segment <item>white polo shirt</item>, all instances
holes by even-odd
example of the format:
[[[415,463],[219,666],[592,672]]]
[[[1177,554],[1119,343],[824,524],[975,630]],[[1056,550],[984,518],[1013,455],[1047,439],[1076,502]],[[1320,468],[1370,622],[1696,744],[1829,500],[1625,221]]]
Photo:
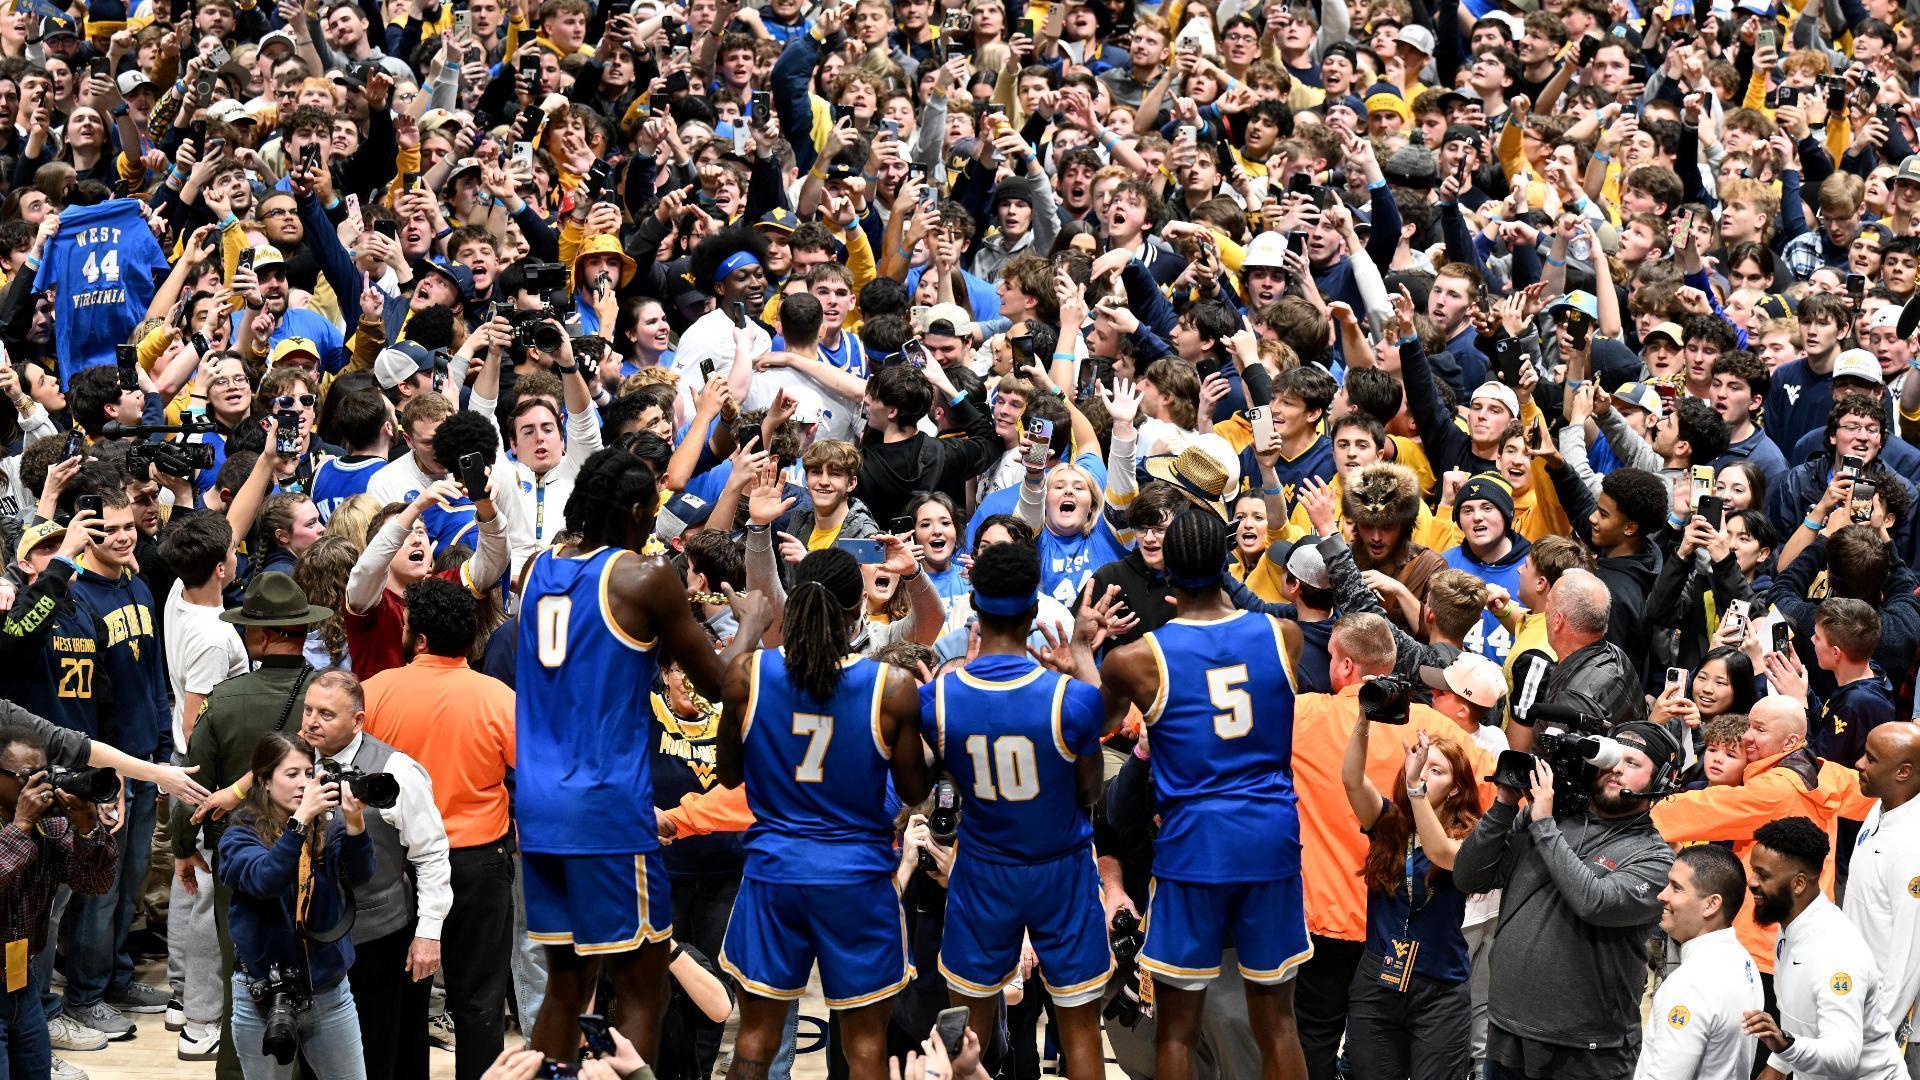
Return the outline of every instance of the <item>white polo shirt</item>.
[[[1876,944],[1880,967],[1880,1007],[1896,1033],[1920,1011],[1920,799],[1887,812],[1877,801],[1859,835],[1851,858],[1844,912],[1863,938]]]
[[[1867,942],[1839,908],[1821,894],[1783,930],[1778,941],[1774,980],[1781,1030],[1795,1040],[1784,1052],[1770,1054],[1768,1065],[1799,1080],[1906,1080],[1907,1074],[1893,1038],[1892,1028],[1880,1003],[1880,968]]]
[[[1680,946],[1681,964],[1659,987],[1645,1027],[1635,1080],[1748,1080],[1758,1041],[1743,1033],[1743,1014],[1764,1008],[1764,995],[1757,967],[1730,927],[1698,936]]]

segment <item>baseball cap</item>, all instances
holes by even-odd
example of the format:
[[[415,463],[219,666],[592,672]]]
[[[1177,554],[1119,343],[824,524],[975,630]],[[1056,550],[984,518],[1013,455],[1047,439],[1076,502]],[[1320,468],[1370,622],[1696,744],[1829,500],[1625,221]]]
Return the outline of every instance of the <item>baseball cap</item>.
[[[1685,335],[1683,329],[1676,323],[1665,321],[1657,324],[1649,330],[1643,339],[1643,343],[1649,341],[1656,336],[1666,336],[1675,346],[1684,345]]]
[[[1421,25],[1410,25],[1400,28],[1396,38],[1397,44],[1409,46],[1430,57],[1436,53],[1436,42],[1432,31]]]
[[[272,245],[262,245],[253,249],[254,256],[253,266],[256,271],[268,266],[285,266],[287,260],[282,252],[276,247]]]
[[[437,274],[451,283],[455,288],[457,294],[463,302],[470,301],[473,296],[475,285],[471,271],[460,263],[451,261],[443,257],[435,257],[426,261],[424,267],[428,272]]]
[[[784,208],[776,208],[763,214],[755,223],[756,228],[764,228],[790,234],[801,224],[800,219],[791,211]]]
[[[1255,236],[1246,249],[1242,262],[1242,270],[1253,268],[1283,268],[1287,245],[1286,238],[1280,233],[1268,231]]]
[[[269,368],[279,365],[285,358],[297,354],[304,354],[311,357],[316,365],[322,360],[319,347],[315,341],[309,338],[300,336],[289,336],[276,344],[269,354],[268,363]]]
[[[1892,179],[1896,183],[1902,181],[1920,183],[1920,152],[1908,156],[1900,163]]]
[[[1569,292],[1551,305],[1548,310],[1549,314],[1564,310],[1573,310],[1583,314],[1586,318],[1597,321],[1597,298],[1590,293],[1580,289]]]
[[[1660,409],[1660,394],[1652,385],[1642,382],[1629,382],[1623,384],[1614,391],[1612,397],[1616,403],[1654,413]]]
[[[1331,587],[1330,572],[1322,555],[1318,550],[1319,537],[1311,534],[1298,540],[1286,557],[1285,566],[1288,573],[1303,584],[1313,588],[1326,589]]]
[[[26,527],[16,549],[16,561],[25,562],[35,549],[49,542],[56,542],[64,538],[66,527],[56,522],[42,522]]]
[[[382,389],[392,389],[413,376],[433,372],[437,365],[434,355],[424,347],[415,342],[404,340],[383,350],[376,356],[374,364],[375,379]]]
[[[1900,320],[1902,309],[1891,305],[1887,305],[1878,308],[1866,318],[1864,328],[1869,329],[1897,328]]]
[[[1834,380],[1851,377],[1879,386],[1884,384],[1884,380],[1878,360],[1874,354],[1865,349],[1855,348],[1843,351],[1835,359],[1832,374]]]
[[[151,90],[158,90],[156,85],[142,70],[134,69],[119,74],[117,78],[117,84],[119,91],[123,96],[132,94],[143,88]]]
[[[1489,398],[1495,400],[1508,410],[1511,418],[1518,419],[1521,412],[1517,398],[1513,389],[1495,380],[1488,380],[1475,389],[1468,401]]]
[[[656,516],[655,532],[664,541],[670,541],[680,537],[690,529],[703,524],[711,514],[713,507],[711,503],[691,493],[681,492],[670,499]]]
[[[1424,664],[1420,669],[1421,681],[1430,688],[1447,691],[1481,708],[1492,708],[1506,693],[1508,688],[1501,666],[1488,659],[1475,653],[1462,653],[1444,668]]]
[[[209,121],[225,123],[243,122],[252,119],[247,116],[245,102],[229,98],[220,100],[209,107],[206,114]]]
[[[828,419],[830,414],[820,394],[808,386],[788,386],[784,392],[796,402],[791,420],[799,424],[818,424]]]
[[[62,36],[79,38],[78,26],[72,18],[64,14],[52,14],[41,18],[39,26],[39,41],[44,42]]]
[[[297,52],[297,45],[291,34],[284,30],[275,30],[263,36],[258,43],[258,51],[264,53],[273,45],[283,45],[289,53]]]
[[[924,336],[969,337],[974,327],[971,314],[966,308],[954,303],[935,304],[926,311],[925,325],[920,328]]]

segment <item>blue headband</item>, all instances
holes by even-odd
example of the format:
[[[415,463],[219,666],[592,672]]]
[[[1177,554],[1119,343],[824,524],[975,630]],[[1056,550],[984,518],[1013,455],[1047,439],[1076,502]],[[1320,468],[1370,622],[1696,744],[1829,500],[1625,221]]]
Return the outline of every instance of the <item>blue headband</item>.
[[[1025,614],[1036,609],[1038,602],[1038,591],[1023,596],[1003,597],[990,596],[976,591],[973,597],[973,607],[979,612],[1004,617],[1011,617]]]
[[[1205,577],[1191,578],[1181,576],[1168,572],[1166,575],[1170,583],[1180,588],[1191,590],[1198,590],[1210,588],[1220,584],[1221,574],[1217,572],[1210,576]]]
[[[716,269],[714,274],[713,283],[717,285],[732,274],[742,269],[752,266],[761,266],[759,261],[752,253],[745,251],[738,251],[724,259]]]

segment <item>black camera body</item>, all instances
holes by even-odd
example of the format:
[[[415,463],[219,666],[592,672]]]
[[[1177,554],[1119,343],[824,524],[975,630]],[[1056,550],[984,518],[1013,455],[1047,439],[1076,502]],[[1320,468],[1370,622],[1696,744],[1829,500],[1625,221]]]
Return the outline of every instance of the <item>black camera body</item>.
[[[1371,722],[1398,726],[1410,723],[1409,711],[1412,699],[1413,686],[1410,680],[1396,675],[1384,675],[1360,682],[1358,697],[1362,715]]]
[[[544,306],[539,310],[516,310],[509,315],[513,347],[520,350],[535,350],[556,354],[565,344],[565,334],[550,325],[549,320],[555,318],[550,307]]]
[[[1537,734],[1534,744],[1535,752],[1551,766],[1554,776],[1554,806],[1556,815],[1583,813],[1590,802],[1593,783],[1601,773],[1614,767],[1622,758],[1622,745],[1610,737],[1580,732],[1547,731]]]
[[[276,965],[270,967],[266,977],[252,982],[248,989],[265,1020],[261,1051],[282,1065],[288,1065],[293,1061],[300,1044],[299,1014],[309,1006],[311,999],[305,979]]]
[[[1119,977],[1114,981],[1119,990],[1103,1009],[1103,1019],[1132,1029],[1137,1025],[1145,1009],[1134,967],[1140,949],[1144,943],[1144,931],[1140,918],[1132,912],[1123,909],[1115,912],[1109,924],[1110,942]]]
[[[950,776],[942,776],[935,786],[933,794],[933,805],[927,818],[927,824],[932,841],[950,847],[955,843],[960,813],[961,797],[957,786]],[[919,856],[919,869],[929,873],[936,872],[938,867],[929,852],[923,850]]]
[[[359,801],[369,806],[383,810],[393,808],[397,803],[399,792],[397,780],[392,773],[371,773],[337,762],[331,769],[324,769],[316,779],[322,783],[338,783],[348,788]]]
[[[100,804],[111,803],[117,799],[123,786],[118,775],[113,769],[88,767],[74,768],[54,765],[49,767],[48,781],[52,787],[84,801]]]
[[[160,471],[182,479],[190,479],[199,471],[213,468],[215,464],[214,446],[206,443],[171,443],[144,441],[132,443],[128,453],[129,463],[142,473],[148,464],[157,467]]]

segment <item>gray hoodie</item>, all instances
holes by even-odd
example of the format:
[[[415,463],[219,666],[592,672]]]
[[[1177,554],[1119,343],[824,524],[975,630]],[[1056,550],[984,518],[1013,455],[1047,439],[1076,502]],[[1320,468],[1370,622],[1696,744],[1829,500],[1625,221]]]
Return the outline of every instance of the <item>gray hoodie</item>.
[[[1658,896],[1674,858],[1646,813],[1610,821],[1583,813],[1532,821],[1517,808],[1496,801],[1461,845],[1453,871],[1455,883],[1468,894],[1502,889],[1499,930],[1490,953],[1489,1018],[1494,1025],[1517,1037],[1553,1046],[1591,1049],[1637,1047],[1640,1035],[1640,1002],[1648,973],[1646,941],[1660,914]]]

